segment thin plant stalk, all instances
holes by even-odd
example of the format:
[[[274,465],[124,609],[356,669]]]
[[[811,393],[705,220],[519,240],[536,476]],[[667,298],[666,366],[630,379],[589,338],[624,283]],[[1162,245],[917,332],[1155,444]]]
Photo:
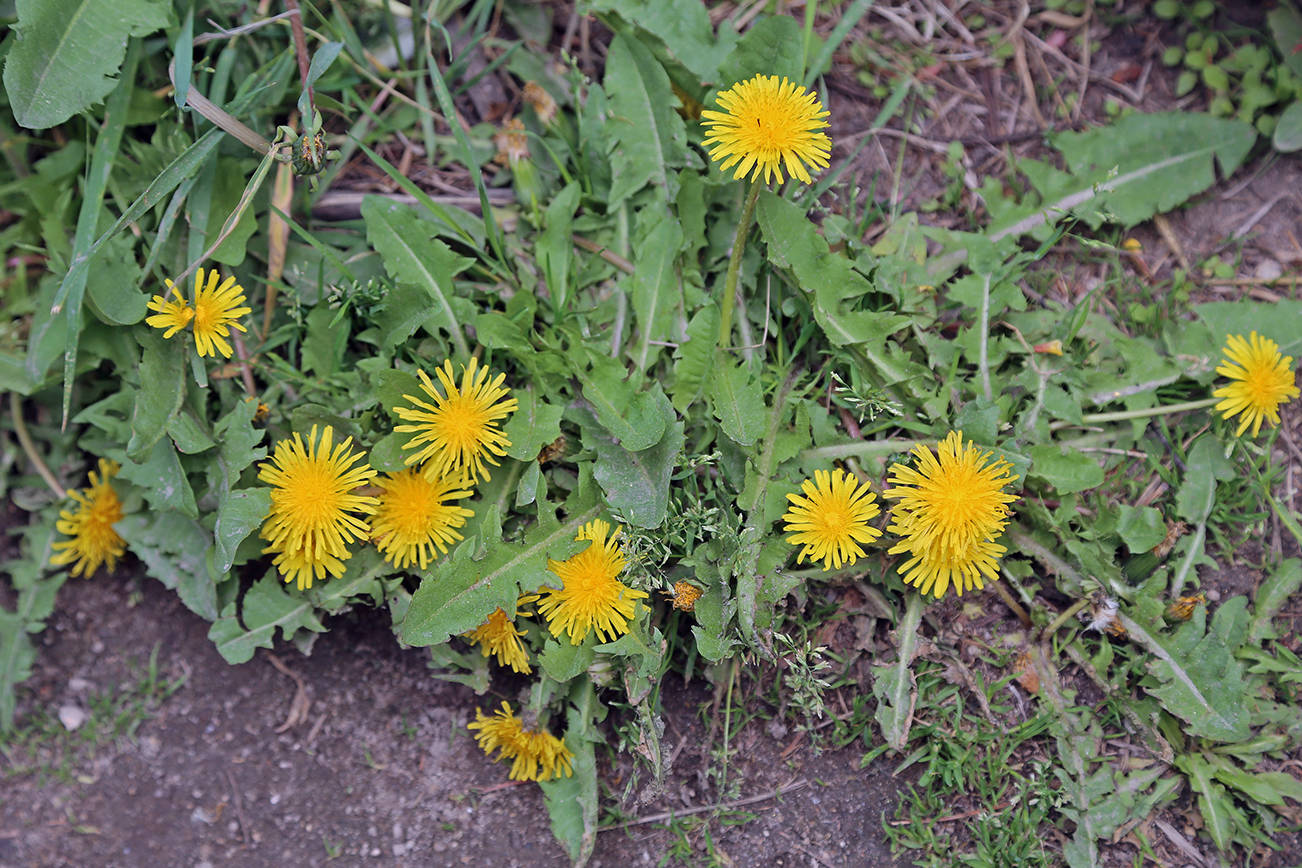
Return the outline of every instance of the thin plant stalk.
[[[741,262],[744,252],[746,239],[752,222],[761,184],[757,176],[751,184],[739,223],[725,279],[720,305],[721,316],[720,321],[719,344],[720,348],[726,348],[731,339],[733,312],[736,301],[736,294]]]

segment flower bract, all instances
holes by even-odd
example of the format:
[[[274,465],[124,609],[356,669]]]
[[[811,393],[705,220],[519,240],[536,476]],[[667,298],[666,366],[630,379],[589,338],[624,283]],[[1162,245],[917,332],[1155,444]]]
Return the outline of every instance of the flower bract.
[[[468,728],[478,731],[475,737],[479,746],[487,755],[499,750],[497,760],[508,759],[514,760],[509,779],[542,781],[571,776],[573,755],[561,740],[546,731],[526,730],[520,718],[516,716],[507,702],[503,701],[501,708],[490,717],[483,715],[482,710],[476,710],[476,720],[468,724]]]
[[[616,539],[621,529],[617,527],[612,534],[609,522],[598,519],[583,525],[576,537],[578,541],[591,540],[591,545],[561,563],[548,558],[548,568],[562,580],[562,588],[543,587],[537,610],[547,618],[549,630],[556,638],[567,632],[572,645],[580,645],[590,631],[603,641],[612,641],[627,631],[629,622],[635,614],[636,600],[648,597],[647,592],[628,588],[618,578],[625,565],[625,558]]]
[[[499,665],[506,666],[521,674],[530,674],[531,670],[524,644],[521,639],[525,632],[516,628],[503,609],[499,607],[492,612],[485,622],[475,629],[464,634],[465,638],[479,645],[484,657],[494,656]],[[537,595],[524,595],[517,600],[516,617],[520,616],[521,612],[519,607],[538,600]]]
[[[164,338],[171,338],[181,327],[192,326],[197,350],[200,356],[211,356],[219,353],[226,358],[231,358],[232,348],[227,340],[232,329],[247,330],[238,320],[251,312],[251,308],[244,306],[246,299],[242,288],[232,275],[223,280],[217,271],[198,268],[195,276],[193,305],[189,304],[170,279],[164,281],[175,300],[170,300],[162,296],[154,296],[147,307],[158,313],[145,321],[149,326],[165,329]]]
[[[299,589],[311,588],[313,581],[343,575],[345,560],[352,556],[346,546],[350,541],[368,538],[370,525],[360,516],[374,512],[377,499],[352,493],[355,488],[370,481],[376,472],[365,463],[364,453],[351,451],[351,437],[336,445],[332,426],[324,426],[319,440],[316,426],[312,427],[305,445],[300,434],[295,433],[292,440],[277,442],[272,459],[259,465],[258,479],[271,486],[271,505],[260,534],[269,543],[264,552],[276,554],[273,561],[286,582],[296,581]]]
[[[408,468],[398,473],[386,474],[374,482],[381,490],[375,511],[370,521],[372,538],[387,561],[402,569],[416,565],[423,571],[435,557],[434,550],[445,555],[449,545],[463,538],[459,530],[473,513],[470,509],[457,505],[455,501],[471,496],[472,492],[463,488],[462,480],[437,476],[432,478],[415,468]]]
[[[905,581],[918,587],[922,593],[942,597],[952,582],[959,596],[967,589],[984,587],[984,578],[997,579],[997,562],[1006,549],[994,541],[1002,532],[1010,518],[1009,506],[1017,497],[1004,489],[1016,481],[1010,464],[1003,459],[991,460],[992,453],[962,440],[962,432],[954,431],[939,444],[935,453],[921,444],[913,449],[915,466],[891,465],[891,487],[883,496],[896,501],[887,530],[901,538],[889,553],[906,553],[910,558],[898,569]]]
[[[839,569],[843,564],[852,565],[865,554],[860,544],[872,543],[882,532],[867,523],[881,511],[867,483],[861,484],[850,474],[838,467],[830,471],[815,471],[814,479],[802,482],[802,495],[787,494],[791,505],[783,517],[786,531],[791,532],[787,539],[791,544],[802,546],[797,562],[807,559],[823,562],[824,570]]]
[[[111,571],[115,568],[117,561],[125,552],[125,542],[112,525],[124,516],[121,503],[109,480],[119,469],[117,463],[100,458],[97,471],[89,471],[89,486],[82,490],[68,490],[67,495],[76,503],[73,508],[60,511],[56,530],[70,538],[53,543],[52,547],[57,553],[50,559],[53,565],[72,564],[71,575],[89,577],[103,564]]]
[[[490,371],[473,357],[463,370],[460,386],[455,382],[452,364],[448,359],[435,372],[440,383],[437,387],[423,371],[418,372],[424,397],[404,395],[415,407],[393,407],[394,412],[408,424],[395,426],[395,432],[416,434],[402,448],[416,450],[404,460],[409,465],[425,462],[425,474],[432,476],[465,474],[469,484],[491,477],[487,465],[496,465],[510,443],[497,424],[517,408],[518,404],[503,385],[505,374],[499,374],[490,381]]]
[[[1292,358],[1281,354],[1278,345],[1272,340],[1259,336],[1254,330],[1246,340],[1240,335],[1230,335],[1224,348],[1225,359],[1215,371],[1234,382],[1213,391],[1213,396],[1223,399],[1214,406],[1227,419],[1239,414],[1240,419],[1235,435],[1240,437],[1251,424],[1253,437],[1257,436],[1264,420],[1276,425],[1280,423],[1279,407],[1300,395],[1291,366]]]
[[[784,165],[789,175],[807,184],[812,183],[806,164],[820,172],[829,165],[831,141],[821,130],[828,126],[827,115],[817,96],[783,77],[758,75],[719,93],[717,100],[722,111],[706,110],[701,113],[707,132],[704,140],[712,160],[721,161],[720,169],[726,171],[735,165],[734,180],[749,174],[752,180],[762,175],[766,184],[774,177],[782,184]]]

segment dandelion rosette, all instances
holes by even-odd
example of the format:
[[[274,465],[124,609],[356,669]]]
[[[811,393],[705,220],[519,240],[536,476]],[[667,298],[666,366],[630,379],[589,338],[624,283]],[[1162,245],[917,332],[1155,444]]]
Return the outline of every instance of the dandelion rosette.
[[[118,472],[119,464],[101,458],[98,462],[98,473],[93,470],[88,473],[89,486],[82,490],[71,490],[66,493],[75,503],[75,507],[60,511],[55,530],[70,538],[52,544],[56,553],[51,559],[51,565],[72,564],[71,573],[74,577],[83,576],[88,578],[105,564],[110,572],[115,568],[117,561],[125,552],[125,542],[112,526],[125,515],[120,500],[108,480]]]
[[[312,587],[313,581],[342,575],[350,555],[347,543],[368,538],[371,528],[361,516],[375,512],[377,499],[352,493],[356,488],[371,481],[376,472],[366,464],[364,453],[351,451],[351,437],[335,445],[333,427],[325,425],[318,441],[317,426],[313,426],[305,443],[296,431],[292,440],[277,442],[272,459],[259,465],[258,479],[271,487],[271,507],[260,532],[268,544],[263,552],[276,554],[273,562],[286,582],[295,581],[300,590]]]
[[[432,478],[416,468],[408,468],[398,473],[385,474],[374,482],[381,490],[374,514],[370,520],[371,536],[386,560],[402,570],[415,564],[423,571],[436,556],[433,551],[446,555],[448,546],[463,538],[459,530],[473,513],[470,509],[457,505],[455,501],[472,495],[471,491],[464,489],[464,480],[436,476]]]
[[[205,357],[219,354],[229,359],[233,353],[228,339],[232,329],[248,331],[238,320],[252,311],[245,305],[246,298],[244,291],[232,275],[223,280],[217,271],[198,268],[195,277],[193,307],[186,301],[183,295],[169,278],[165,282],[174,300],[154,295],[147,307],[157,313],[145,321],[148,325],[165,330],[164,337],[169,338],[187,325],[192,326],[197,350],[200,356]]]
[[[476,709],[476,720],[468,724],[469,729],[478,731],[475,737],[480,748],[490,756],[494,750],[500,751],[497,760],[513,759],[510,779],[542,781],[571,776],[573,755],[561,740],[545,731],[525,729],[522,720],[516,716],[507,702],[503,701],[501,708],[490,717],[483,715],[482,710]]]
[[[815,471],[814,479],[802,482],[802,495],[789,494],[790,507],[783,517],[786,531],[791,532],[787,542],[802,547],[797,559],[798,564],[808,558],[813,561],[823,561],[825,571],[853,564],[866,553],[860,545],[871,543],[881,535],[881,531],[869,525],[869,521],[881,512],[868,483],[860,483],[850,474],[838,467],[830,471]]]
[[[500,665],[508,667],[519,674],[528,674],[532,671],[522,638],[526,632],[516,628],[503,609],[499,607],[478,627],[464,634],[465,638],[480,646],[483,657],[493,656]],[[524,614],[520,608],[538,600],[538,595],[524,595],[517,600],[516,617]]]
[[[812,183],[806,164],[820,172],[829,165],[831,141],[821,130],[828,126],[827,115],[817,96],[783,77],[757,75],[751,79],[737,83],[717,96],[717,102],[722,111],[705,110],[700,113],[707,131],[704,141],[712,160],[721,162],[720,169],[725,172],[735,165],[734,179],[740,179],[749,173],[752,181],[762,173],[766,184],[774,177],[782,184],[784,164],[789,175],[807,184]]]
[[[890,487],[883,496],[899,502],[892,508],[888,532],[899,535],[900,541],[889,550],[891,554],[904,553],[911,557],[898,569],[904,580],[939,599],[952,582],[958,595],[971,588],[983,589],[985,578],[997,579],[997,564],[1006,549],[994,541],[1002,532],[1012,515],[1008,507],[1017,497],[1004,489],[1017,481],[1008,462],[1002,459],[991,461],[992,452],[983,452],[970,442],[963,444],[961,431],[952,432],[940,443],[935,453],[921,444],[913,449],[916,468],[894,463],[891,468]]]
[[[616,527],[612,533],[608,522],[598,519],[583,525],[576,537],[580,541],[591,541],[591,545],[563,562],[548,559],[548,568],[562,580],[562,588],[542,588],[538,611],[547,618],[549,630],[555,638],[567,632],[572,645],[580,645],[591,630],[602,641],[612,641],[626,632],[636,609],[636,601],[648,597],[647,592],[628,588],[618,578],[627,561],[616,539],[622,528]]]
[[[1278,345],[1272,340],[1259,336],[1254,330],[1246,340],[1240,335],[1229,335],[1224,350],[1225,359],[1215,372],[1234,381],[1213,391],[1213,397],[1224,399],[1214,406],[1227,419],[1240,415],[1235,436],[1240,436],[1252,425],[1252,436],[1256,437],[1264,420],[1275,426],[1280,422],[1279,407],[1300,395],[1291,366],[1292,358],[1281,354]]]
[[[464,369],[460,386],[456,384],[451,360],[446,360],[436,371],[441,391],[422,370],[418,372],[425,398],[403,395],[414,407],[394,407],[393,412],[409,424],[395,426],[395,432],[416,434],[402,448],[416,451],[404,459],[409,466],[425,462],[424,472],[430,476],[453,476],[465,473],[468,484],[474,484],[479,478],[490,479],[489,464],[496,466],[510,443],[497,424],[517,408],[518,402],[503,385],[505,374],[500,374],[490,380],[490,372],[473,357]]]

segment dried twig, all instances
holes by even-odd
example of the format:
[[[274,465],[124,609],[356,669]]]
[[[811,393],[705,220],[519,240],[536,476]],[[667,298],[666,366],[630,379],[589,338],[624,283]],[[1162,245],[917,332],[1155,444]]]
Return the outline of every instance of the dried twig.
[[[27,428],[22,413],[21,400],[17,392],[10,392],[11,418],[22,449],[33,465],[38,474],[56,496],[60,499],[66,498],[66,491],[59,483],[43,460],[38,452]]]
[[[729,810],[773,799],[809,786],[807,780],[800,780],[779,787],[766,793],[722,803],[698,806],[680,810],[665,812],[629,820],[612,826],[602,827],[597,831],[607,831],[669,820],[707,812]]]

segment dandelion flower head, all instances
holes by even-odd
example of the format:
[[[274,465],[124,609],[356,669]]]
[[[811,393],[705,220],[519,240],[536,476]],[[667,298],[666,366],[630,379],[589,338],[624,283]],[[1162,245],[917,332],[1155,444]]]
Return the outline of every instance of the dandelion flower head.
[[[997,579],[997,562],[1006,549],[993,541],[1002,533],[1011,515],[1008,505],[1017,497],[1004,489],[1016,481],[1010,464],[1002,459],[991,461],[991,451],[982,452],[972,442],[963,443],[961,431],[952,432],[939,444],[935,453],[921,444],[913,449],[915,466],[891,465],[891,487],[883,495],[896,501],[887,530],[901,538],[889,553],[906,553],[910,558],[898,569],[905,581],[938,598],[953,584],[958,595],[971,588],[983,588],[985,578]]]
[[[1240,437],[1251,424],[1253,437],[1257,436],[1264,420],[1276,425],[1280,423],[1279,407],[1300,395],[1291,367],[1292,358],[1281,354],[1278,345],[1272,340],[1259,336],[1254,330],[1246,340],[1240,335],[1230,335],[1224,348],[1225,359],[1215,372],[1230,379],[1231,383],[1213,391],[1213,396],[1223,399],[1214,406],[1227,419],[1239,414],[1239,422],[1235,435]]]
[[[717,96],[717,102],[722,111],[706,110],[701,113],[707,132],[704,140],[712,160],[721,161],[720,170],[726,171],[735,164],[734,180],[750,174],[752,181],[762,173],[766,184],[775,176],[779,184],[783,182],[783,165],[790,176],[808,184],[813,182],[805,164],[820,172],[829,165],[831,141],[821,130],[828,126],[827,115],[817,96],[783,77],[758,75],[751,79],[737,83]]]
[[[93,470],[88,473],[90,486],[82,490],[70,490],[66,493],[75,503],[74,508],[61,510],[55,529],[70,538],[52,544],[56,554],[50,559],[53,565],[72,564],[71,575],[89,577],[103,564],[111,571],[115,568],[117,561],[125,552],[125,542],[112,525],[124,516],[121,503],[109,480],[120,469],[116,463],[101,458],[98,462],[98,473]]]
[[[531,668],[522,638],[526,632],[516,628],[503,609],[499,607],[478,627],[464,634],[467,639],[479,645],[484,657],[494,656],[499,665],[508,667],[519,674],[531,674]],[[538,595],[524,595],[517,600],[516,617],[522,614],[520,607],[536,601]]]
[[[232,329],[247,330],[238,320],[252,311],[246,305],[244,291],[232,275],[223,280],[217,271],[198,268],[195,276],[193,305],[191,306],[169,278],[165,282],[175,300],[169,300],[161,296],[154,296],[147,306],[158,314],[146,319],[148,325],[165,330],[164,337],[169,339],[180,329],[188,325],[193,327],[195,343],[199,355],[205,357],[220,354],[229,360],[233,349],[227,340]]]
[[[509,779],[542,781],[571,776],[573,755],[560,739],[545,731],[525,729],[523,722],[516,716],[507,702],[503,701],[501,708],[490,717],[483,716],[482,710],[476,709],[476,720],[468,724],[469,729],[478,731],[475,738],[480,747],[487,755],[499,750],[498,760],[509,759],[514,760]]]
[[[495,465],[511,443],[496,424],[517,409],[518,403],[503,385],[505,374],[500,374],[490,380],[490,371],[473,357],[464,369],[460,385],[455,382],[452,364],[448,359],[436,371],[440,386],[435,385],[423,371],[418,372],[424,397],[404,395],[415,407],[394,407],[394,412],[408,424],[395,426],[395,432],[416,434],[402,448],[416,450],[404,460],[409,465],[425,462],[425,474],[432,476],[466,474],[469,484],[491,477],[487,465]]]
[[[814,479],[802,482],[802,495],[787,494],[791,505],[783,517],[786,522],[785,530],[792,533],[786,538],[790,544],[802,546],[797,561],[823,561],[824,570],[839,569],[843,564],[852,565],[865,554],[860,544],[872,543],[882,532],[867,523],[881,511],[867,483],[861,484],[850,474],[838,467],[830,471],[815,471]]]
[[[386,474],[374,482],[381,490],[374,514],[370,521],[371,535],[386,560],[401,569],[406,569],[415,564],[423,571],[435,557],[434,550],[445,555],[449,546],[463,538],[459,530],[474,513],[469,509],[458,505],[454,501],[471,496],[472,492],[464,488],[463,480],[437,476],[432,478],[416,468],[408,468],[398,473]]]
[[[627,561],[616,539],[622,528],[611,531],[609,522],[598,519],[583,525],[576,537],[580,541],[589,540],[592,544],[563,562],[548,559],[548,568],[562,580],[562,587],[558,589],[547,587],[542,588],[538,611],[547,618],[549,631],[556,637],[567,632],[573,645],[581,644],[590,630],[602,641],[612,641],[626,632],[636,609],[636,600],[646,598],[647,592],[628,588],[618,578]]]
[[[343,575],[345,562],[351,555],[346,545],[353,540],[367,538],[371,529],[362,517],[375,511],[377,499],[352,493],[356,488],[371,481],[376,472],[365,463],[364,453],[351,451],[351,437],[336,445],[332,426],[324,426],[319,439],[317,426],[313,426],[305,444],[300,434],[295,433],[292,440],[277,442],[272,459],[259,465],[258,479],[271,486],[271,505],[260,534],[269,543],[264,552],[277,554],[273,561],[286,582],[296,581],[299,589],[311,588],[313,581]]]

